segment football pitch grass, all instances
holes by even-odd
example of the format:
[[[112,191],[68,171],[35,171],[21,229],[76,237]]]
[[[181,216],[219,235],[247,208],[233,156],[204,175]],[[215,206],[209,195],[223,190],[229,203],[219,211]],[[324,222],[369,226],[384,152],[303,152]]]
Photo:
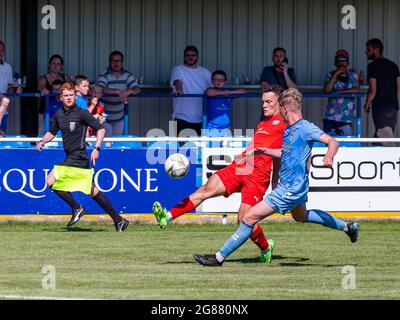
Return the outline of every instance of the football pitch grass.
[[[165,230],[159,230],[156,225],[133,224],[123,233],[116,233],[110,222],[88,222],[82,221],[69,231],[62,222],[48,222],[36,223],[11,221],[0,223],[0,299],[40,297],[45,298],[104,299],[192,300],[305,299],[400,299],[400,221],[361,221],[359,239],[356,244],[352,244],[344,233],[331,230],[315,225],[284,222],[264,223],[263,227],[269,237],[276,241],[273,261],[269,265],[257,263],[259,251],[251,241],[247,242],[220,267],[204,268],[192,259],[192,253],[211,253],[218,249],[235,229],[236,225],[215,225],[181,224],[171,225]],[[55,289],[45,291],[42,287],[44,265],[55,267]],[[350,278],[352,269],[344,266],[354,266],[355,283]]]

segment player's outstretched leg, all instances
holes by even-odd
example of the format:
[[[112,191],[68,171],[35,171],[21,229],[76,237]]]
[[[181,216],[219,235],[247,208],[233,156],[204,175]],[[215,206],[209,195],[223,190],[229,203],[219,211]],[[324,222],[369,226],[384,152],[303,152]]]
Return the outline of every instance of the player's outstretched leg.
[[[272,259],[272,254],[274,247],[275,243],[272,239],[268,241],[265,236],[264,232],[260,224],[256,224],[250,237],[252,241],[260,250],[259,262],[264,263],[271,263]],[[239,209],[238,216],[238,225],[242,221],[244,216],[252,207],[250,204],[242,203]]]
[[[220,196],[226,194],[226,189],[218,175],[214,174],[208,181],[205,185],[196,190],[193,194],[186,198],[181,201],[176,205],[169,211],[160,204],[160,202],[154,202],[152,210],[158,224],[161,229],[165,229],[169,223],[181,216],[187,213],[192,211],[200,205],[204,201],[210,198]]]
[[[243,219],[235,233],[228,239],[219,251],[212,255],[202,255],[196,254],[193,256],[201,265],[206,266],[222,266],[222,265],[226,258],[244,244],[251,235],[254,229],[254,225],[260,221],[264,218],[269,216],[276,212],[270,207],[264,200],[250,209],[245,215]]]
[[[358,223],[348,223],[342,220],[335,217],[324,211],[320,210],[307,210],[305,205],[300,205],[291,211],[293,218],[297,221],[307,223],[312,223],[319,224],[332,229],[344,231],[349,237],[352,243],[355,243],[358,239],[358,234],[359,228]]]
[[[155,201],[152,208],[152,211],[156,219],[158,224],[161,229],[165,229],[167,226],[169,222],[171,217],[170,214],[167,209],[163,208],[159,201]]]

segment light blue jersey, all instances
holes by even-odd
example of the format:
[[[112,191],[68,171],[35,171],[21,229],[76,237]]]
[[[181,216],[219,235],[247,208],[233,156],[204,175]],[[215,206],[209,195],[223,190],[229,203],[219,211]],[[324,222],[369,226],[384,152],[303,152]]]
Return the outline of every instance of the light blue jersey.
[[[88,108],[88,102],[83,96],[77,95],[76,98],[76,105],[85,110],[89,109]]]
[[[307,203],[307,195],[309,188],[309,161],[314,141],[319,141],[321,136],[324,133],[319,127],[303,119],[286,128],[283,138],[280,175],[278,187],[269,194],[264,200],[270,207],[283,214],[299,205]]]

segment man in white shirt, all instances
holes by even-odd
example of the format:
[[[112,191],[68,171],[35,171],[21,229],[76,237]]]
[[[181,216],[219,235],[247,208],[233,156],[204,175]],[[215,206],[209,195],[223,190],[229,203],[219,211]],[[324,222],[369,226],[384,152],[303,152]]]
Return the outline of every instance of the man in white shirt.
[[[7,108],[9,103],[9,99],[5,99],[3,94],[9,92],[13,92],[13,73],[11,65],[4,61],[5,51],[5,43],[0,40],[0,103],[1,101],[0,110],[0,137],[4,137],[7,127],[7,123],[8,115]],[[15,93],[22,94],[22,88],[18,88]]]
[[[205,90],[212,86],[211,79],[211,72],[207,69],[198,65],[198,49],[194,46],[186,46],[184,53],[184,65],[175,66],[172,70],[171,79],[171,85],[174,91],[177,96],[185,94],[204,94]],[[173,108],[173,120],[177,122],[177,128],[178,134],[185,129],[190,129],[195,131],[200,137],[202,127],[203,105],[203,98],[175,98]],[[187,134],[182,133],[183,136],[194,134],[186,130]]]

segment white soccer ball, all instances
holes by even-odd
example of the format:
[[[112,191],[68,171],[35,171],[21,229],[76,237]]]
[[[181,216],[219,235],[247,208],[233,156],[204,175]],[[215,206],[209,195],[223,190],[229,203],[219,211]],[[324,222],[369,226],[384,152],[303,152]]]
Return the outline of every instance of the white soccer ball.
[[[165,170],[168,175],[173,178],[180,178],[184,177],[188,173],[190,168],[190,164],[188,159],[185,155],[177,153],[176,153],[169,156],[165,163]]]

